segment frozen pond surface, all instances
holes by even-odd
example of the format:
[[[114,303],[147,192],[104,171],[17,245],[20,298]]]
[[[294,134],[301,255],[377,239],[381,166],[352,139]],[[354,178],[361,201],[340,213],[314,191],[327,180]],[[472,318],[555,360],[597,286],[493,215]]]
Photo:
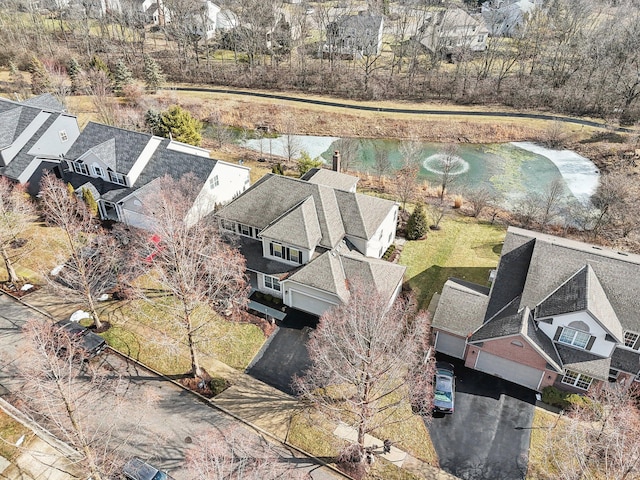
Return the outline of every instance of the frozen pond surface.
[[[575,198],[586,204],[598,186],[599,174],[597,167],[588,159],[570,150],[553,150],[528,142],[513,142],[502,144],[458,144],[456,154],[460,159],[452,189],[486,185],[499,195],[505,205],[511,204],[520,197],[529,193],[541,192],[556,179],[562,180],[567,198]],[[337,149],[344,151],[340,146],[341,139],[334,137],[296,136],[245,140],[242,145],[255,151],[261,152],[263,156],[275,155],[285,157],[290,143],[296,152],[305,151],[313,158],[320,157],[330,164],[332,152]],[[376,152],[383,150],[389,159],[391,170],[399,168],[402,162],[402,140],[376,139],[344,139],[352,144],[349,160],[349,169],[376,174],[375,161]],[[435,183],[438,181],[438,156],[442,154],[443,145],[434,143],[422,143],[419,150],[420,179]]]

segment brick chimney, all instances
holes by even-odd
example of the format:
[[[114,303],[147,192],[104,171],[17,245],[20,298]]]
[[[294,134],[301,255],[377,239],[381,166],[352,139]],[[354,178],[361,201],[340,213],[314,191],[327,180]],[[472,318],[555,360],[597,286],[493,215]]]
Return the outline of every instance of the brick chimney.
[[[341,159],[340,152],[337,150],[335,150],[332,159],[332,167],[333,171],[340,172],[341,166]]]

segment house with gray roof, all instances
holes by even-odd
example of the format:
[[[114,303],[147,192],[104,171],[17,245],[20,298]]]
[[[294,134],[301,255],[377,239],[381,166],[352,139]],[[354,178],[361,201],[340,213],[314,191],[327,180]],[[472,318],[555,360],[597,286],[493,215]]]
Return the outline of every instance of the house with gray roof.
[[[262,178],[243,194],[215,213],[222,230],[239,237],[239,247],[244,256],[253,289],[281,298],[284,305],[319,316],[333,306],[347,302],[349,298],[348,282],[359,279],[393,301],[401,289],[405,268],[379,259],[394,241],[398,208],[395,202],[355,193],[356,178],[341,173],[315,171],[299,179],[270,174]]]
[[[63,106],[49,93],[20,102],[0,98],[0,174],[12,180],[26,185],[29,192],[34,195],[38,192],[40,179],[44,171],[52,170],[59,164],[61,155],[66,154],[80,133],[76,117],[65,112]]]
[[[423,23],[420,27],[415,39],[427,50],[433,54],[451,55],[466,51],[479,52],[486,50],[489,31],[485,26],[482,20],[478,20],[461,8],[454,7],[449,9],[431,8],[426,12]]]
[[[196,183],[195,188],[200,192],[192,209],[193,215],[201,216],[210,213],[215,207],[231,201],[249,187],[249,168],[211,159],[207,150],[160,137],[90,122],[66,154],[61,165],[61,175],[80,195],[84,189],[89,189],[97,201],[101,219],[117,220],[138,227],[149,226],[150,219],[145,208],[145,201],[163,176],[167,175],[177,180],[188,174],[192,175]]]
[[[490,289],[455,279],[448,279],[438,300],[432,325],[436,336],[435,347],[437,351],[465,360],[467,366],[537,390],[550,385],[573,391],[585,391],[599,382],[620,382],[626,384],[640,380],[640,299],[636,282],[640,277],[640,255],[613,251],[597,246],[517,228],[510,227],[507,232],[495,278]]]
[[[355,15],[343,15],[327,25],[327,38],[321,49],[324,55],[334,54],[347,58],[361,58],[365,56],[379,55],[382,50],[383,30],[384,20],[383,16],[370,13],[366,11],[360,11]]]

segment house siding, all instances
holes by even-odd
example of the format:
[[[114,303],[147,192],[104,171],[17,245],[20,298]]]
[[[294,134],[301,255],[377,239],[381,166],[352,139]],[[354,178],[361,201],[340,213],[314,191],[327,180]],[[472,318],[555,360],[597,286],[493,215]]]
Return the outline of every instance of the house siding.
[[[372,237],[372,238],[367,241],[365,249],[362,253],[369,257],[381,258],[384,253],[395,240],[396,228],[396,224],[398,207],[396,204],[390,211]]]
[[[60,115],[40,138],[35,143],[27,153],[35,156],[56,157],[66,154],[72,145],[80,135],[80,132],[76,117],[64,115]],[[60,137],[60,131],[64,131],[68,139],[63,142]]]
[[[603,357],[610,357],[615,349],[616,344],[605,339],[607,332],[588,312],[576,312],[567,314],[554,316],[551,323],[539,322],[538,326],[548,337],[554,339],[559,327],[566,327],[573,328],[569,325],[575,322],[581,322],[585,324],[589,327],[588,333],[596,337],[588,351]]]

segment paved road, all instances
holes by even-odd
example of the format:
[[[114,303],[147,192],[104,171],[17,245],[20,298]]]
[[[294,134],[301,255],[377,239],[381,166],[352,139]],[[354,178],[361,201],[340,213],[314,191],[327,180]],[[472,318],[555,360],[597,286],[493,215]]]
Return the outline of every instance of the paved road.
[[[172,89],[178,91],[197,92],[218,93],[272,99],[354,110],[369,111],[385,113],[401,113],[405,114],[454,116],[485,117],[498,117],[520,119],[533,119],[555,121],[599,128],[609,128],[606,123],[599,122],[577,118],[556,115],[501,111],[461,110],[406,109],[405,108],[377,107],[369,105],[349,104],[339,102],[297,97],[285,95],[239,90],[219,88],[179,87],[173,87]],[[618,127],[615,131],[631,133],[636,131],[630,128]]]
[[[96,415],[102,418],[106,417],[115,425],[114,434],[120,442],[126,444],[127,453],[153,459],[154,463],[167,470],[178,480],[190,480],[183,468],[185,450],[188,446],[187,437],[192,437],[209,428],[235,421],[223,413],[200,401],[194,396],[168,381],[108,350],[100,356],[100,360],[106,362],[127,381],[124,398],[128,405],[125,414],[119,414],[111,408],[113,392],[105,392],[101,408],[95,408]],[[14,373],[16,364],[19,360],[19,349],[22,341],[21,326],[26,319],[38,317],[33,311],[4,295],[0,295],[0,376],[1,394],[20,389],[20,384]],[[333,473],[321,468],[308,458],[296,459],[299,468],[307,469],[315,480],[340,478]]]
[[[456,402],[454,414],[433,419],[429,427],[431,437],[440,459],[440,465],[444,470],[465,480],[517,480],[525,478],[531,427],[534,409],[535,392],[495,377],[462,367],[461,362],[447,357],[456,366]]]

